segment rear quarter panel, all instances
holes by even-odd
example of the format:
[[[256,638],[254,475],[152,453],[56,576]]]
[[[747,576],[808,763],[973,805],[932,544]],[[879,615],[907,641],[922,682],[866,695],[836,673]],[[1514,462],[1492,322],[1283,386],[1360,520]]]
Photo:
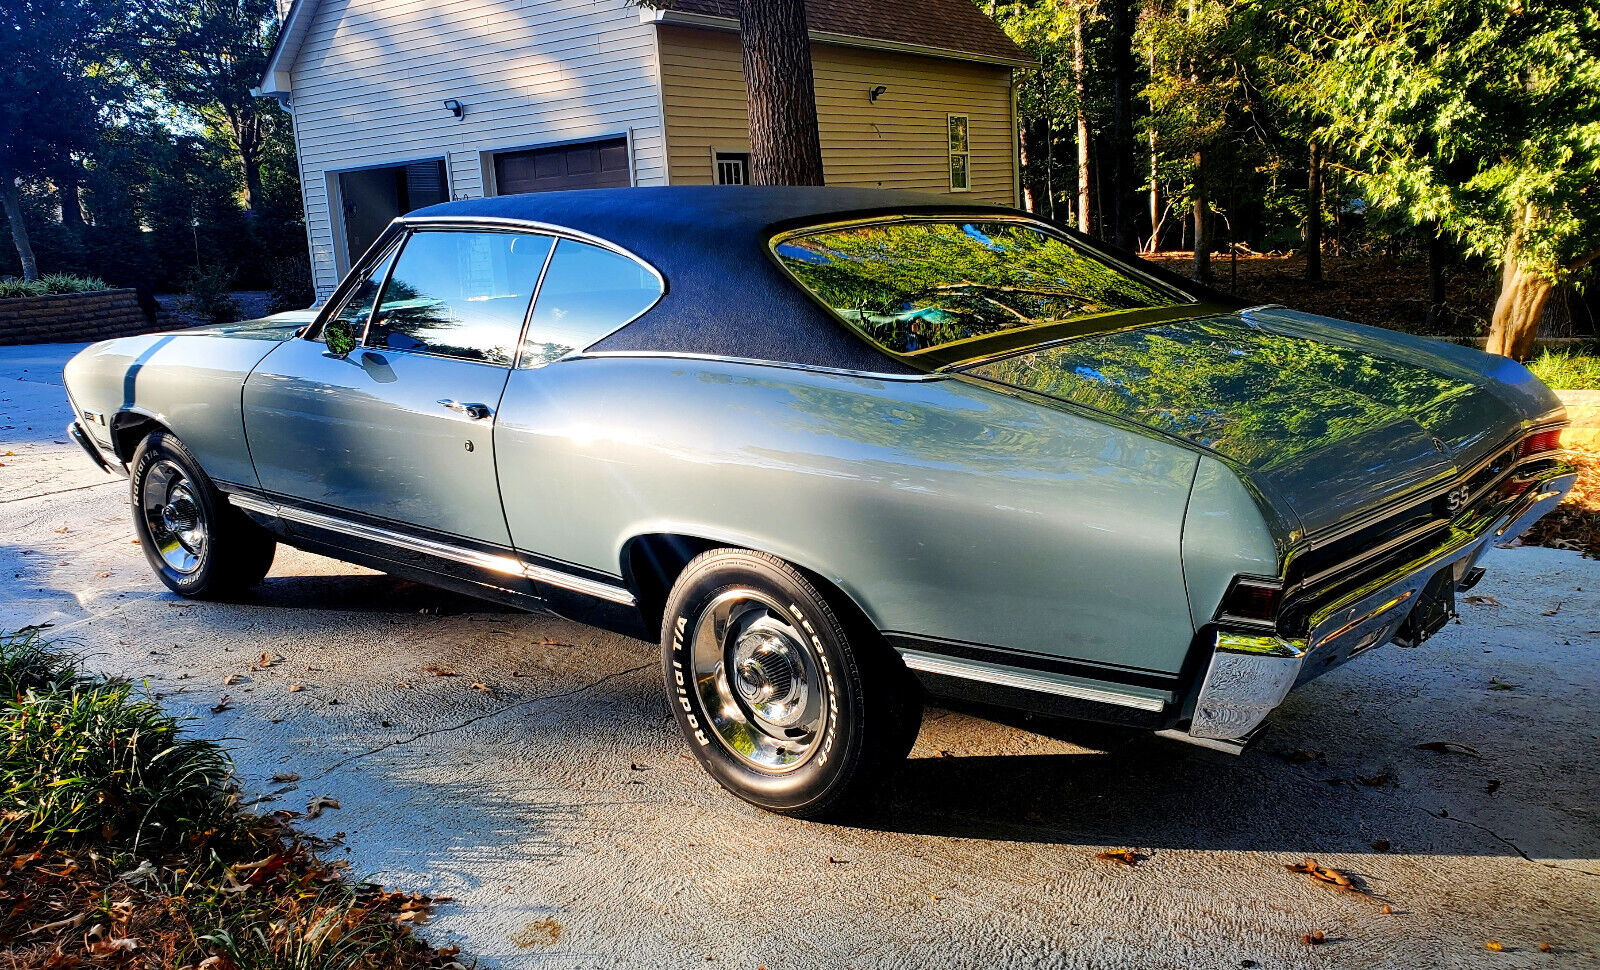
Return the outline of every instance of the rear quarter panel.
[[[275,341],[200,334],[173,333],[131,337],[94,344],[71,359],[64,370],[65,385],[76,409],[104,412],[109,423],[119,414],[138,414],[152,418],[175,433],[194,454],[207,474],[216,480],[255,485],[256,478],[245,439],[241,408],[243,380],[256,363],[277,345]],[[92,431],[104,446],[112,445],[107,428]],[[117,456],[124,461],[131,459],[131,448]]]
[[[1180,548],[1182,522],[1198,456],[1177,445],[1065,410],[1035,405],[959,379],[899,380],[732,362],[640,357],[593,357],[512,373],[496,425],[496,454],[509,525],[518,548],[615,573],[626,542],[640,534],[677,533],[766,550],[826,577],[853,598],[878,628],[1149,670],[1177,672],[1192,637]]]

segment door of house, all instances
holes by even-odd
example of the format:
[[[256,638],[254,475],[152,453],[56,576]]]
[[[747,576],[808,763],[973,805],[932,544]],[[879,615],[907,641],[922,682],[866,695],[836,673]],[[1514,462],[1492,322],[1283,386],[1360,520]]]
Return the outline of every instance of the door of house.
[[[497,153],[494,157],[496,193],[502,195],[569,189],[624,187],[631,185],[627,138],[614,138],[552,147]]]
[[[393,219],[419,208],[448,201],[449,193],[443,160],[430,160],[401,166],[375,168],[339,173],[338,183],[345,240],[346,266],[354,265]]]

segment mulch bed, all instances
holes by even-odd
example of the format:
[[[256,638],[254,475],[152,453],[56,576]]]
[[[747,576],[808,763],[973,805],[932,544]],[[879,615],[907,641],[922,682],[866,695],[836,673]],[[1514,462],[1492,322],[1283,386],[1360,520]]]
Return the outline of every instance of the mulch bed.
[[[1537,524],[1522,538],[1525,544],[1581,551],[1589,558],[1600,558],[1600,451],[1574,450],[1568,453],[1566,460],[1578,468],[1577,483],[1565,501]]]

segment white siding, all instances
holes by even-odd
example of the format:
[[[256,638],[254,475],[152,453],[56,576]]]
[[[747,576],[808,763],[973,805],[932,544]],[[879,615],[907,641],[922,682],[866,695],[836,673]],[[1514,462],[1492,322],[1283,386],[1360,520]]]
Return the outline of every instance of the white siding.
[[[636,184],[663,184],[666,180],[665,149],[660,124],[653,29],[626,0],[453,0],[448,4],[418,0],[321,0],[292,70],[292,101],[314,275],[319,301],[332,292],[341,269],[335,257],[344,247],[329,205],[335,171],[436,158],[444,158],[454,198],[484,195],[482,152],[630,133]],[[465,117],[457,121],[442,105],[451,98],[465,104]]]

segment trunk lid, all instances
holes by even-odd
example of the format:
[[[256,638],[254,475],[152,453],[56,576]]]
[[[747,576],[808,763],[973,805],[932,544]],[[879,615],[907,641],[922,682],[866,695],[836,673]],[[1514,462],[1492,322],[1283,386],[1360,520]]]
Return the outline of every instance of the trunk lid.
[[[1284,310],[1255,311],[1168,322],[1086,337],[978,365],[964,372],[1098,410],[1206,448],[1247,468],[1255,483],[1314,535],[1355,514],[1456,475],[1501,444],[1519,426],[1560,407],[1552,395],[1518,364],[1463,348]]]

